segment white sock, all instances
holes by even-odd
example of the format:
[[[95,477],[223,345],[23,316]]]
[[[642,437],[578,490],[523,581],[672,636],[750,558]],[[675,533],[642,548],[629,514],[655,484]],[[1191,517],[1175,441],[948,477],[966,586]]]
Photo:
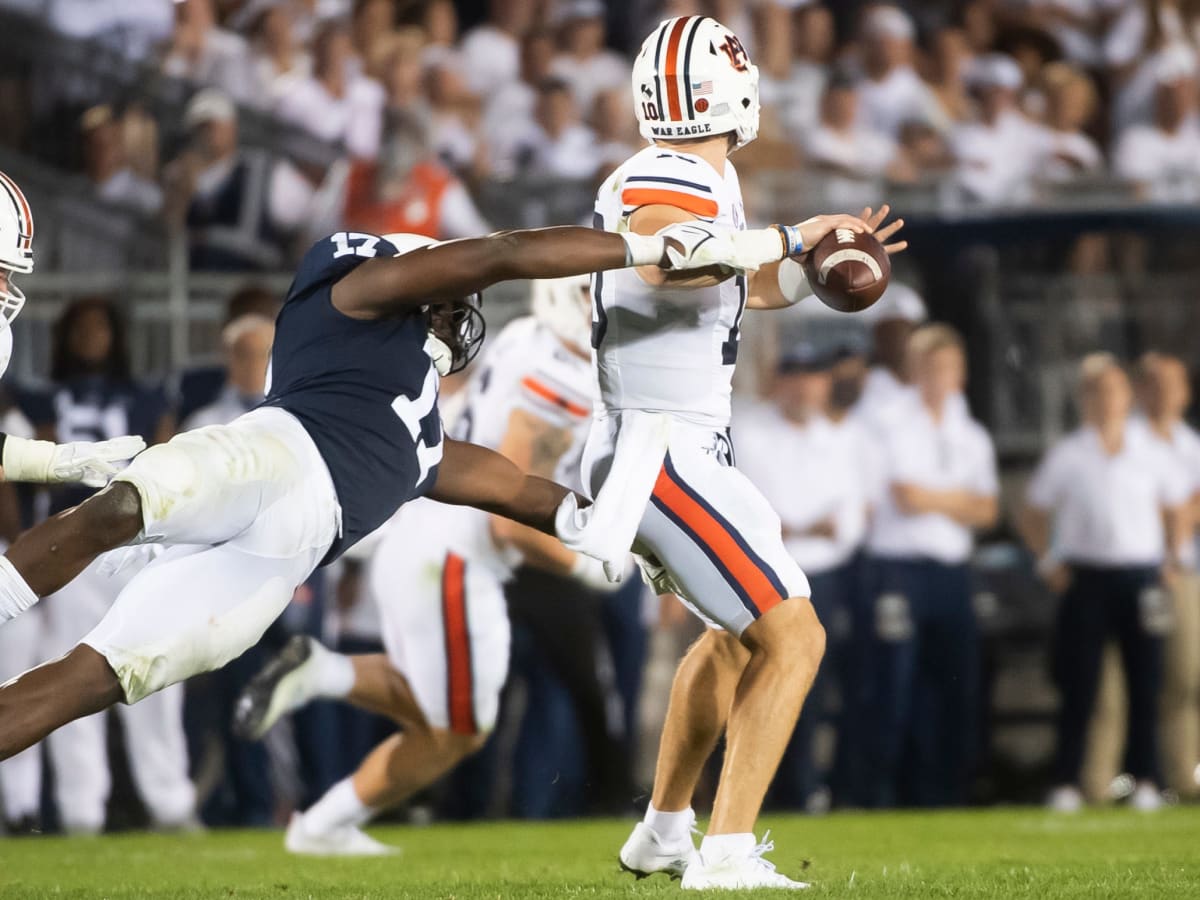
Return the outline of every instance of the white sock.
[[[355,683],[355,671],[350,657],[330,650],[315,640],[312,640],[311,681],[313,696],[335,699],[340,699],[349,695]]]
[[[714,863],[728,858],[749,856],[757,844],[757,839],[753,833],[737,833],[739,834],[706,835],[702,841],[700,851],[701,856],[706,863]]]
[[[322,798],[303,814],[302,820],[305,831],[313,835],[327,834],[346,827],[357,827],[367,822],[373,815],[373,811],[360,800],[354,788],[351,777],[347,777],[330,788]]]
[[[0,624],[13,619],[37,603],[40,598],[34,593],[25,580],[5,556],[0,556]]]
[[[645,824],[651,828],[665,841],[669,843],[680,841],[689,836],[690,829],[694,821],[694,814],[691,806],[679,812],[665,812],[657,810],[651,802],[648,806],[644,819]]]

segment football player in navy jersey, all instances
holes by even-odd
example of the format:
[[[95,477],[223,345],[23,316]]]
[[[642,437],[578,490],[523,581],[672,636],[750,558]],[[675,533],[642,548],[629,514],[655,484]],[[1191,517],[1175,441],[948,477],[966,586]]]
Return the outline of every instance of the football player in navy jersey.
[[[443,437],[437,407],[438,376],[468,363],[483,336],[477,292],[501,280],[557,277],[616,268],[656,265],[664,269],[752,269],[783,257],[790,243],[783,227],[733,233],[701,223],[682,223],[654,235],[616,234],[576,226],[512,232],[430,246],[417,236],[338,233],[316,243],[302,259],[277,322],[268,395],[262,406],[227,424],[185,432],[142,453],[101,493],[25,533],[0,560],[0,624],[66,584],[103,552],[130,544],[159,543],[167,548],[129,582],[103,621],[66,655],[0,686],[0,760],[13,755],[65,723],[123,701],[131,703],[193,675],[221,667],[254,644],[310,573],[383,524],[405,501],[423,494],[447,503],[471,505],[553,534],[557,509],[574,510],[578,498],[556,483],[524,473],[499,453]]]
[[[76,442],[61,444],[0,433],[0,480],[42,483],[63,483],[80,482],[89,487],[102,487],[115,472],[113,463],[130,458],[145,447],[141,438],[124,436],[96,443]],[[13,349],[11,324],[25,304],[25,295],[13,282],[14,275],[31,273],[33,269],[33,220],[30,206],[22,191],[11,178],[0,171],[0,376],[7,370]]]

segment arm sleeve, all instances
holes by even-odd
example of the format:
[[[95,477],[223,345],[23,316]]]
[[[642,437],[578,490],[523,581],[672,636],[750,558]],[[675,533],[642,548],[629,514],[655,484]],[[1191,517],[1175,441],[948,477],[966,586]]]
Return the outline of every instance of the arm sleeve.
[[[702,161],[665,150],[629,170],[620,184],[623,215],[627,217],[642,206],[665,205],[681,209],[702,220],[711,221],[718,216],[720,179],[714,169]]]

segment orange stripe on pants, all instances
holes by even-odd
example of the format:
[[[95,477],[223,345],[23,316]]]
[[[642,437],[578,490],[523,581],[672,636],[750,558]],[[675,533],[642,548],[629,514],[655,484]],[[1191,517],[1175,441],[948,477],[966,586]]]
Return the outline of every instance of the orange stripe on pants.
[[[447,666],[448,705],[451,730],[457,734],[472,735],[477,732],[473,706],[473,685],[470,641],[465,602],[465,560],[451,552],[445,559],[442,581],[442,600]]]
[[[672,479],[665,466],[660,471],[653,494],[709,548],[750,599],[761,615],[765,613],[783,600],[768,578],[724,527],[705,509],[690,496]]]

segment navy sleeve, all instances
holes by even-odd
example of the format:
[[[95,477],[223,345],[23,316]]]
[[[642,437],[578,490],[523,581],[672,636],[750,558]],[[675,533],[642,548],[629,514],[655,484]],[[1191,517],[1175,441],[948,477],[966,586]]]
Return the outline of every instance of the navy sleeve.
[[[367,259],[378,257],[396,256],[397,250],[395,246],[380,236],[362,232],[338,232],[316,242],[306,253],[300,262],[285,302],[304,299],[315,289],[335,283]]]
[[[16,394],[16,403],[18,407],[34,427],[49,426],[57,426],[57,412],[55,407],[53,391],[46,389],[17,389]]]

